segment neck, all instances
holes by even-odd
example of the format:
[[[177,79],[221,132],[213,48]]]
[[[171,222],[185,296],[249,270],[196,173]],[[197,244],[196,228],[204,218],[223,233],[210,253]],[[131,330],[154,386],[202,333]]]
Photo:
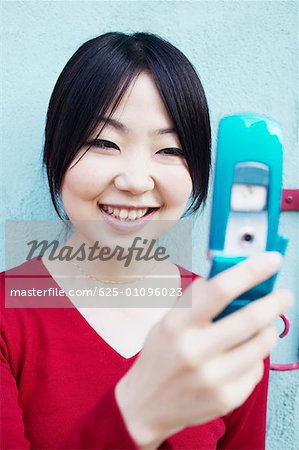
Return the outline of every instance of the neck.
[[[67,246],[73,249],[71,262],[83,271],[92,277],[114,281],[128,281],[145,277],[149,274],[159,271],[165,264],[165,254],[161,259],[157,253],[157,245],[155,239],[132,238],[125,241],[123,245],[114,245],[114,248],[106,244],[101,245],[99,241],[92,242],[85,239],[76,231],[69,239],[63,247]]]

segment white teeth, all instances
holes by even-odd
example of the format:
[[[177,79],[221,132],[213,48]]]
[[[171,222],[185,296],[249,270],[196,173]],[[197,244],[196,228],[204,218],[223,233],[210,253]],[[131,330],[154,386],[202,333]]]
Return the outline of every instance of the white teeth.
[[[130,210],[128,217],[129,215],[130,220],[135,220],[136,218],[136,211],[132,210],[131,212]]]
[[[111,206],[105,205],[101,205],[102,209],[115,217],[119,218],[121,220],[132,220],[132,221],[142,217],[143,216],[147,213],[148,209],[148,208],[136,210],[121,209],[115,208]]]
[[[119,215],[120,219],[125,219],[127,218],[129,213],[128,212],[127,210],[123,209],[121,209]],[[114,213],[115,215],[115,212]]]

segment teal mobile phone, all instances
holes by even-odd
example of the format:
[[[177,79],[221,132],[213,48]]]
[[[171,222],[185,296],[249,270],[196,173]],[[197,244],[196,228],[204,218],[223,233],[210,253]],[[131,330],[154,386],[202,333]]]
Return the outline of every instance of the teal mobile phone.
[[[263,251],[277,251],[284,255],[288,240],[278,235],[282,189],[283,150],[281,129],[278,123],[271,119],[260,115],[250,114],[223,117],[219,125],[217,147],[209,246],[209,256],[211,263],[210,278],[222,271],[242,261],[255,253]],[[231,313],[272,291],[277,274],[256,286],[232,302],[215,320],[219,319]]]

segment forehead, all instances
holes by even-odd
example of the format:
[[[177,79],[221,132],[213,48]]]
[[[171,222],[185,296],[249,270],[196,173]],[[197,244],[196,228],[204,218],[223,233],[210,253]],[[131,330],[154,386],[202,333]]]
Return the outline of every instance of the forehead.
[[[133,81],[128,88],[116,109],[111,116],[114,122],[110,121],[109,126],[117,126],[117,122],[118,122],[126,126],[124,127],[119,126],[118,129],[124,131],[137,124],[148,124],[148,126],[156,130],[163,129],[169,129],[173,128],[173,122],[163,102],[153,78],[148,72],[141,72]]]

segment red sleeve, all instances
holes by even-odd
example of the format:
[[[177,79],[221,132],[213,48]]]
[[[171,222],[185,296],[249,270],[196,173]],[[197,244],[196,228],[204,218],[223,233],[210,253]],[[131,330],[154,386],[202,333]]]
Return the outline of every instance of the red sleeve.
[[[7,351],[5,341],[0,337],[1,341],[0,366],[1,379],[0,388],[0,399],[1,403],[0,412],[1,416],[0,418],[1,430],[0,435],[1,437],[0,446],[3,450],[10,449],[30,449],[30,442],[25,437],[25,433],[22,415],[22,411],[18,403],[18,391],[15,379],[13,375],[6,355]]]
[[[139,448],[129,433],[127,429],[115,397],[115,384],[101,399],[93,408],[88,411],[76,425],[62,449],[107,449],[122,450],[126,449],[135,450]]]
[[[263,378],[243,405],[224,417],[226,427],[226,431],[224,435],[218,443],[217,449],[242,450],[265,450],[266,424],[267,398],[268,391],[269,369],[269,357],[264,362],[265,369]]]
[[[139,449],[128,431],[115,397],[115,384],[104,395],[91,410],[84,412],[61,449],[116,449],[120,450],[127,449]],[[4,330],[4,318],[1,313],[0,320],[1,329],[0,340],[0,449],[7,450],[11,449],[26,450],[32,448],[32,443],[26,436],[26,429],[23,419],[23,411],[19,404],[19,392],[17,382],[18,377],[17,368],[13,370],[13,365],[11,362],[10,352],[7,342],[6,334]],[[0,289],[0,301],[1,295],[4,289]]]
[[[126,449],[130,449],[134,450],[138,448],[127,429],[114,395],[115,390],[113,386],[90,411],[84,414],[69,437],[66,443],[61,447],[64,449],[105,449],[105,448],[121,450]],[[15,379],[12,373],[8,362],[1,351],[1,415],[0,419],[1,427],[1,439],[0,446],[3,450],[12,449],[16,449],[23,450],[32,448],[30,442],[26,439],[24,426],[22,416],[22,411],[18,403],[18,391]]]

